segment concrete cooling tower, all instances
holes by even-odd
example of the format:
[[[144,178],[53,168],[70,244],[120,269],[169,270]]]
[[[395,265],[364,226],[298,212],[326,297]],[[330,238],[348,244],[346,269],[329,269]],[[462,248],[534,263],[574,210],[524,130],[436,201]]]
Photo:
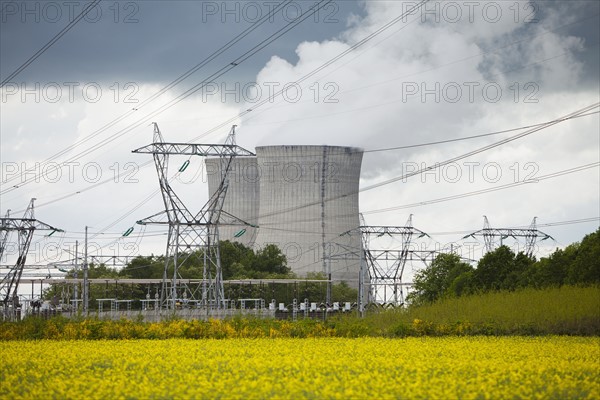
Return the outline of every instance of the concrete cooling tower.
[[[303,277],[309,272],[328,272],[329,267],[325,258],[347,252],[341,245],[359,250],[361,246],[360,237],[356,235],[339,235],[359,225],[358,188],[363,153],[361,149],[335,146],[265,146],[256,148],[260,177],[259,228],[255,243],[257,249],[269,244],[277,244],[287,257],[288,265],[298,276]],[[359,262],[354,256],[352,260],[332,259],[330,267],[332,279],[343,280],[355,288],[358,284]]]
[[[359,226],[358,188],[363,153],[361,149],[347,147],[325,146],[265,146],[256,148],[257,157],[242,157],[234,159],[229,175],[229,186],[224,203],[223,210],[253,225],[259,225],[258,229],[242,225],[236,226],[223,226],[219,227],[220,239],[238,242],[259,249],[269,244],[276,244],[287,257],[288,265],[299,277],[304,277],[309,272],[331,272],[333,280],[343,280],[353,287],[358,287],[359,262],[356,256],[345,259],[335,257],[348,252],[349,248],[357,251],[361,248],[360,237],[356,235],[339,235]],[[205,160],[210,194],[215,193],[221,178],[219,158],[210,158]],[[327,264],[330,255],[332,264]]]
[[[228,176],[229,184],[223,207],[224,211],[254,226],[258,226],[259,198],[259,170],[256,157],[237,157],[232,162]],[[257,229],[246,225],[225,225],[219,227],[220,240],[228,240],[237,242],[249,247],[253,245]],[[207,158],[205,162],[210,196],[216,191],[221,181],[220,158]]]

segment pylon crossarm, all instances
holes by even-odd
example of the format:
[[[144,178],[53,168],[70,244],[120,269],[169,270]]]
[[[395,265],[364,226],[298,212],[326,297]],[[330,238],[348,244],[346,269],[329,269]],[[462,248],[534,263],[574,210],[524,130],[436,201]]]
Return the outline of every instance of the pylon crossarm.
[[[250,223],[235,216],[225,211],[221,211],[219,221],[217,221],[219,226],[247,226],[257,228],[258,226]]]
[[[137,224],[142,225],[148,225],[152,224],[165,225],[175,224],[186,225],[200,225],[199,221],[197,220],[190,214],[180,210],[174,209],[169,209],[167,210],[161,211],[143,219],[136,221]]]
[[[19,231],[36,229],[39,230],[50,230],[58,232],[63,232],[63,230],[54,227],[40,221],[36,219],[24,218],[0,218],[0,231]]]
[[[133,153],[148,154],[181,155],[193,155],[205,157],[236,156],[255,156],[255,154],[248,150],[240,146],[232,144],[202,144],[180,143],[171,143],[157,142],[139,148],[132,151]]]
[[[397,235],[416,234],[420,237],[426,236],[429,237],[429,235],[422,231],[418,229],[411,226],[360,226],[358,227],[340,234],[340,236],[345,235],[357,234],[370,235]]]
[[[169,218],[168,220],[169,212],[171,210],[164,210],[166,211],[161,211],[157,213],[143,219],[136,221],[137,224],[141,225],[156,224],[160,224],[169,225],[170,223]]]
[[[464,238],[476,236],[491,235],[496,236],[515,237],[546,237],[551,238],[551,236],[541,231],[534,229],[523,229],[501,228],[489,228],[476,231],[463,237]]]

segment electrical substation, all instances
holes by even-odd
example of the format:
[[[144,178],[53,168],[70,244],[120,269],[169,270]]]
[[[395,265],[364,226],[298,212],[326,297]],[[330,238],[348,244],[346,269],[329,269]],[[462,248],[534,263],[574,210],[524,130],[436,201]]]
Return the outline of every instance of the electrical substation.
[[[67,260],[44,265],[27,265],[27,255],[34,231],[45,230],[50,236],[61,230],[34,218],[34,198],[22,218],[12,218],[8,210],[0,225],[0,260],[4,260],[11,233],[16,233],[18,255],[15,264],[0,265],[1,280],[0,287],[3,320],[16,320],[28,315],[96,315],[102,318],[138,318],[153,321],[176,315],[183,318],[220,318],[240,314],[294,319],[301,317],[324,318],[329,313],[366,312],[372,307],[402,307],[412,283],[405,272],[425,268],[439,253],[452,252],[460,255],[463,261],[474,262],[470,257],[459,254],[460,243],[448,248],[438,248],[429,234],[413,226],[413,215],[409,216],[404,226],[369,226],[359,211],[359,183],[363,152],[359,148],[335,146],[261,146],[254,153],[236,144],[236,126],[232,127],[224,144],[176,143],[165,141],[158,125],[153,123],[153,143],[132,151],[140,155],[151,155],[155,166],[164,209],[137,221],[140,226],[159,225],[168,229],[164,252],[164,271],[162,279],[88,278],[89,265],[104,265],[115,268],[125,267],[134,257],[88,254],[87,229],[84,241]],[[287,265],[298,279],[251,279],[223,280],[220,242],[225,240],[258,249],[271,244],[277,245],[287,259]],[[206,167],[209,198],[202,206],[185,204],[172,187],[168,163],[177,156],[187,157],[179,169],[180,174],[186,169],[192,157],[202,157]],[[487,252],[502,244],[505,239],[523,240],[526,255],[534,255],[537,240],[553,239],[537,229],[535,217],[528,229],[492,228],[485,216],[483,229],[466,235],[463,239],[482,238]],[[352,301],[336,299],[331,287],[342,282],[359,292]],[[201,270],[201,279],[183,279],[178,271],[185,263]],[[59,288],[61,294],[42,301],[41,294],[48,285]],[[90,285],[105,293],[90,305]]]

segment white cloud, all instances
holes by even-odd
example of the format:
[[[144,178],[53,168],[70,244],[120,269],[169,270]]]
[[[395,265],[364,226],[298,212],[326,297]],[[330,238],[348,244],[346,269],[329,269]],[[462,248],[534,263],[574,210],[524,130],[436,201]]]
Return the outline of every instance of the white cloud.
[[[321,73],[303,86],[303,98],[294,104],[282,98],[242,121],[241,133],[261,144],[322,144],[359,146],[369,149],[407,145],[484,133],[544,122],[598,101],[598,93],[582,87],[581,65],[576,56],[583,47],[582,39],[562,34],[563,30],[552,30],[574,20],[567,5],[559,14],[544,3],[535,3],[538,22],[531,22],[532,7],[527,3],[484,2],[469,21],[466,5],[462,8],[463,18],[456,23],[449,23],[449,10],[436,22],[433,13],[425,15],[426,23],[418,21],[394,27]],[[361,194],[361,209],[365,211],[443,197],[508,183],[529,174],[540,176],[598,160],[598,115],[570,121],[466,160],[478,163],[480,169],[492,164],[499,166],[503,179],[493,184],[478,170],[474,181],[462,179],[456,183],[436,182],[432,173],[424,181],[416,177]],[[538,216],[541,223],[598,215],[598,168],[524,187],[427,206],[368,216],[367,223],[403,224],[409,213],[416,213],[415,222],[425,230],[459,230],[481,226],[483,214],[487,214],[496,226],[528,225],[533,216]],[[348,30],[336,40],[300,44],[297,49],[299,60],[294,64],[274,56],[258,74],[258,81],[292,82],[319,66],[407,9],[409,2],[365,2],[367,14],[362,20],[353,19]],[[363,164],[363,187],[401,174],[409,163],[430,165],[507,137],[515,132],[466,142],[385,153],[366,154]],[[335,94],[336,103],[314,102],[312,88],[321,87],[332,82],[339,89]],[[563,244],[578,239],[598,224],[581,225],[577,235],[564,238]],[[481,14],[484,8],[490,12],[497,4],[502,6],[502,17],[494,23],[491,14]]]
[[[502,6],[502,18],[492,23],[492,14],[481,14],[486,2],[474,9],[472,23],[465,5],[462,19],[453,23],[449,8],[439,15],[427,14],[423,24],[419,13],[397,25],[302,84],[300,97],[295,100],[292,86],[288,97],[256,109],[240,122],[238,142],[247,148],[270,144],[321,144],[359,146],[368,149],[401,146],[490,132],[546,121],[598,101],[598,92],[583,86],[582,66],[577,57],[589,44],[556,28],[574,21],[574,2],[561,3],[559,9],[550,7],[547,2],[537,3],[539,22],[527,22],[528,2],[520,2],[515,22],[515,2],[494,2]],[[599,160],[598,115],[573,120],[464,161],[479,162],[474,181],[463,177],[456,183],[436,181],[434,173],[361,193],[361,210],[365,211],[415,203],[490,187],[514,180],[516,162],[522,177],[526,163],[536,164],[538,176]],[[599,198],[598,169],[530,185],[433,205],[416,206],[391,212],[366,214],[368,224],[404,224],[410,212],[415,214],[415,225],[426,231],[459,231],[482,226],[482,215],[487,215],[494,226],[526,225],[536,215],[541,223],[597,216]],[[33,165],[85,137],[137,105],[114,100],[111,89],[102,85],[104,96],[97,104],[78,97],[72,103],[65,96],[58,102],[22,100],[19,93],[2,102],[2,164],[15,162]],[[133,207],[135,211],[108,230],[121,233],[140,219],[162,209],[160,196],[136,208],[140,201],[158,188],[153,165],[135,172],[138,184],[110,183],[38,209],[39,219],[77,233],[87,224],[96,229],[104,228]],[[219,96],[208,97],[194,96],[126,133],[120,134],[102,149],[78,161],[100,163],[103,179],[113,176],[115,162],[122,171],[127,162],[141,164],[151,159],[150,155],[134,155],[129,152],[152,141],[150,122],[157,121],[167,141],[188,141],[241,111],[254,108],[257,102],[238,104],[222,102]],[[265,98],[270,85],[290,85],[407,9],[410,2],[388,1],[366,1],[364,17],[352,16],[346,31],[334,39],[299,43],[295,63],[274,54],[255,77]],[[430,165],[511,135],[507,134],[433,147],[364,154],[362,187],[398,176],[414,163]],[[76,168],[75,182],[41,182],[2,196],[2,211],[23,209],[32,196],[42,204],[91,186]],[[564,244],[577,240],[596,227],[595,223],[546,229]],[[160,105],[153,105],[135,112],[130,118],[68,155],[72,156],[89,145],[105,143],[108,137]],[[176,185],[183,198],[198,209],[206,197],[206,185]],[[164,252],[164,236],[143,240],[141,253]],[[497,162],[503,174],[500,181],[492,184],[482,172],[485,165]],[[137,99],[145,99],[160,87],[140,81]],[[221,143],[229,128],[224,128],[202,140]],[[199,173],[200,161],[193,159],[187,174]],[[456,241],[461,234],[440,236],[439,241]],[[176,94],[162,96],[161,105],[174,98]],[[172,172],[184,161],[173,158]],[[115,240],[96,238],[105,244]],[[461,164],[464,177],[468,168]]]

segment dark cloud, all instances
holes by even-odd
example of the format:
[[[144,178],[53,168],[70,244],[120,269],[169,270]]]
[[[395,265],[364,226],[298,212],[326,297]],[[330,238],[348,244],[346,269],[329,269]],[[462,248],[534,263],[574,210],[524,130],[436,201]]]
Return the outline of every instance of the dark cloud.
[[[55,81],[109,81],[162,82],[171,80],[200,61],[248,27],[260,15],[265,15],[279,2],[257,1],[200,2],[190,1],[137,1],[103,2],[68,32],[19,76],[16,81],[50,82]],[[87,2],[37,1],[2,1],[0,75],[5,78],[61,30],[69,22],[69,14],[76,15]],[[328,5],[317,17],[312,17],[285,35],[230,74],[230,79],[251,79],[273,54],[295,60],[294,50],[301,41],[326,39],[335,36],[345,29],[348,16],[362,11],[356,1],[339,1]],[[299,10],[307,11],[315,2],[302,0],[291,2],[270,21],[263,25],[217,60],[207,72],[223,66],[263,40],[295,18]],[[205,75],[197,73],[198,78]]]

